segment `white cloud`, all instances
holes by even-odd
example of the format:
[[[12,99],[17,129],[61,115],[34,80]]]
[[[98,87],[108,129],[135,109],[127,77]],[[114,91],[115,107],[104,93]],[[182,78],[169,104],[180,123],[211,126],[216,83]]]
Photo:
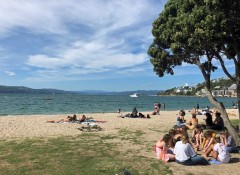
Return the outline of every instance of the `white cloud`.
[[[38,32],[64,34],[65,32],[69,32],[69,24],[73,23],[79,25],[87,26],[95,30],[101,31],[98,33],[104,35],[112,31],[120,28],[132,26],[132,25],[149,20],[156,11],[160,12],[161,3],[157,2],[155,7],[150,1],[144,0],[139,1],[137,0],[125,0],[117,1],[103,0],[105,1],[95,0],[82,1],[72,0],[51,0],[47,1],[37,0],[32,1],[24,0],[8,0],[8,2],[0,1],[0,25],[1,23],[0,33],[16,32],[13,28],[21,28],[29,30],[33,32]]]
[[[51,56],[39,53],[29,56],[26,64],[30,66],[48,69],[56,69],[64,67],[78,67],[90,69],[103,69],[111,67],[113,69],[134,66],[143,63],[146,59],[146,45],[143,51],[141,46],[146,43],[145,39],[149,38],[151,25],[149,18],[153,18],[154,9],[160,11],[148,1],[130,1],[126,0],[122,1],[86,1],[62,0],[57,3],[54,1],[48,1],[46,4],[39,1],[11,1],[7,4],[0,4],[0,8],[6,11],[13,9],[10,14],[10,24],[3,20],[3,30],[20,26],[36,32],[53,32],[60,33],[68,30],[68,35],[62,34],[65,44],[62,48],[51,46],[53,52],[59,54]],[[80,35],[69,33],[72,29],[65,25],[70,22],[74,24],[91,28],[91,35],[86,38],[80,36],[87,31],[80,31]],[[141,52],[133,53],[133,51],[140,48]],[[147,21],[149,26],[140,25]],[[5,17],[3,14],[0,18],[0,22]],[[132,46],[129,40],[137,44]],[[75,35],[76,39],[70,42]],[[22,8],[21,4],[27,6]]]
[[[4,72],[9,76],[15,76],[15,72],[7,71]]]
[[[109,68],[114,69],[118,68],[129,67],[140,64],[146,61],[147,57],[145,53],[140,53],[136,54],[130,53],[121,48],[124,46],[120,46],[116,43],[108,43],[107,41],[104,43],[98,43],[95,41],[89,43],[79,42],[73,44],[73,47],[65,48],[67,50],[62,50],[59,54],[54,57],[50,57],[46,55],[31,55],[25,64],[32,66],[40,68],[51,69],[57,69],[65,67],[74,68],[92,69],[94,72],[94,69]],[[111,46],[115,46],[112,49]]]
[[[12,57],[11,62],[14,58],[18,64],[21,59],[23,71],[28,70],[29,74],[29,79],[34,79],[33,76],[45,79],[64,79],[70,75],[81,75],[94,74],[104,72],[126,73],[141,72],[143,68],[138,66],[145,63],[148,59],[146,52],[148,45],[152,41],[151,30],[153,20],[157,18],[159,13],[163,9],[163,5],[166,1],[161,2],[153,0],[124,0],[120,1],[106,0],[90,0],[86,1],[70,0],[51,0],[47,1],[37,0],[30,1],[26,0],[8,0],[8,3],[0,1],[0,39],[6,37],[13,36],[17,36],[21,37],[21,33],[24,32],[26,39],[34,44],[34,40],[41,42],[45,42],[41,48],[36,49],[30,52],[31,48],[26,51],[23,56],[19,55]],[[51,43],[47,43],[49,37],[56,42]],[[127,72],[125,68],[129,68]],[[38,39],[33,37],[38,36]]]

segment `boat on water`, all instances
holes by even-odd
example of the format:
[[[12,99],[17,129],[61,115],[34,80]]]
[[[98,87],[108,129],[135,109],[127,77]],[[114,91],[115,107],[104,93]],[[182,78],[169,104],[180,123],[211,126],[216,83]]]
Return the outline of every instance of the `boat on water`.
[[[53,100],[53,98],[51,97],[45,97],[44,100]]]
[[[50,96],[44,97],[44,100],[53,100],[54,94],[53,92],[52,96]]]
[[[136,93],[132,94],[131,93],[130,97],[138,97],[138,94]]]

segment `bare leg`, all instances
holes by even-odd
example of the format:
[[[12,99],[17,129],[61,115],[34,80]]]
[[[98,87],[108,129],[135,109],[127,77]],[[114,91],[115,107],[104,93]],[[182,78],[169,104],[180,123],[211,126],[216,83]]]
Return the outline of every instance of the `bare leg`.
[[[204,156],[206,159],[213,150],[213,144],[208,148],[207,149],[205,152],[202,153],[203,158]]]
[[[169,154],[169,160],[175,160],[175,155],[173,154]]]

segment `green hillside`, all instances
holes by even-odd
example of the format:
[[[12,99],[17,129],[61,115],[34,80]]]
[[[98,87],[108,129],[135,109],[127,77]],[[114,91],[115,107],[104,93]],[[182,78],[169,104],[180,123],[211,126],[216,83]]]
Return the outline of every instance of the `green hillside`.
[[[181,95],[194,96],[197,92],[202,90],[203,88],[204,90],[205,83],[203,82],[191,87],[192,86],[188,86],[176,87],[166,90],[163,92],[159,92],[158,95]],[[218,90],[221,89],[225,89],[231,86],[231,85],[235,83],[231,80],[226,78],[218,78],[220,79],[215,79],[211,81],[211,85],[212,89]],[[188,92],[183,92],[178,93],[175,91],[180,88],[183,89]]]

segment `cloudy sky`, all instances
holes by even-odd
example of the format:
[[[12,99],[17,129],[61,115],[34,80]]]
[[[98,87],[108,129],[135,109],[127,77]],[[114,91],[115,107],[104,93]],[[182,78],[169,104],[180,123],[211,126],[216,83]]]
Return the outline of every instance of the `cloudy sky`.
[[[152,24],[164,8],[166,0],[86,0],[9,0],[0,2],[0,85],[19,86],[26,86],[32,88],[55,88],[65,90],[99,90],[114,91],[137,90],[162,90],[185,84],[192,85],[204,81],[198,69],[192,66],[186,65],[176,69],[174,76],[167,76],[160,78],[153,72],[153,68],[149,61],[147,50],[153,39],[151,32]],[[218,77],[222,76],[220,69],[214,76]]]

